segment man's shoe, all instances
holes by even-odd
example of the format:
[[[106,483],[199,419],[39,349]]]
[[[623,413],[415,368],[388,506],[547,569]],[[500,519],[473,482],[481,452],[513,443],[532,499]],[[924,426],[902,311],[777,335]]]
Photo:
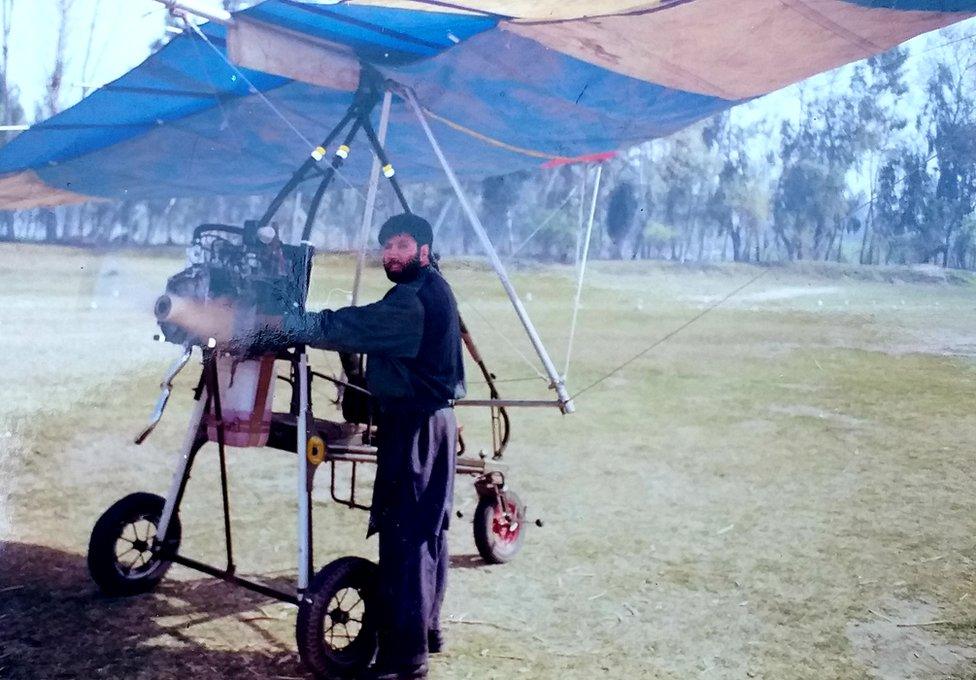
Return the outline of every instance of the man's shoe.
[[[433,654],[441,653],[444,649],[445,645],[443,636],[440,629],[430,629],[427,634],[428,646],[428,653]]]
[[[368,676],[369,680],[422,680],[427,678],[428,674],[428,667],[426,663],[421,664],[396,667],[382,666],[374,667]]]

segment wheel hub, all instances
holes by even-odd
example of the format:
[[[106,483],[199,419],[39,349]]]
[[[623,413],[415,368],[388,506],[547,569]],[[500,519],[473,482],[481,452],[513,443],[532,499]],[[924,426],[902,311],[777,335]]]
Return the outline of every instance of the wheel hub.
[[[329,612],[329,617],[337,624],[343,625],[349,622],[350,618],[349,612],[348,612],[337,607]]]
[[[506,543],[512,543],[517,539],[520,526],[515,514],[516,510],[515,506],[509,506],[509,512],[502,513],[496,508],[493,519],[493,533],[502,541]]]

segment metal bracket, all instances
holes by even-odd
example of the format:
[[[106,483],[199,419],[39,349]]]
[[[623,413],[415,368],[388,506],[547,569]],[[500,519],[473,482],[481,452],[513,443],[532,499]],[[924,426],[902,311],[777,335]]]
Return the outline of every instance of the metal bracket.
[[[134,443],[139,446],[149,436],[160,421],[172,391],[173,386],[172,382],[176,376],[188,363],[192,354],[192,346],[184,344],[184,352],[171,366],[160,383],[161,391],[156,404],[149,423],[143,431],[135,438]]]

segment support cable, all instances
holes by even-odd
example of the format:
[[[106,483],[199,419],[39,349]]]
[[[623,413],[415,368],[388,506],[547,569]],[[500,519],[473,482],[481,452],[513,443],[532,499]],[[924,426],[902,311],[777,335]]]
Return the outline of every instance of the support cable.
[[[479,239],[500,282],[505,290],[524,329],[549,379],[551,388],[555,390],[558,397],[558,405],[564,414],[572,413],[575,409],[568,391],[539,335],[513,285],[501,260],[476,212],[468,200],[458,179],[432,131],[425,115],[413,91],[408,88],[401,88],[396,91],[404,98],[413,110],[422,129],[429,143],[456,195],[460,206]]]
[[[515,257],[554,217],[562,211],[562,210],[575,194],[578,188],[573,187],[562,202],[556,207],[528,237],[524,239],[520,245],[516,247],[510,255],[509,259]]]
[[[281,119],[304,144],[311,148],[316,147],[281,111],[261,90],[257,88],[241,69],[236,66],[198,27],[184,17],[184,22],[189,29],[202,40],[217,54],[219,58],[241,78],[254,94],[260,98],[277,117]],[[359,196],[365,198],[361,190],[340,172],[336,171],[336,175],[350,188],[354,190]]]
[[[574,400],[579,396],[597,386],[652,350],[667,341],[702,318],[707,314],[723,304],[743,290],[765,276],[770,270],[766,269],[736,288],[719,300],[706,308],[696,315],[678,327],[657,340],[649,346],[643,349],[609,372],[572,395]]]
[[[485,315],[471,302],[466,301],[461,303],[464,307],[469,307],[475,311],[476,315],[482,319],[491,331],[500,337],[523,361],[529,367],[536,373],[535,379],[540,379],[546,381],[550,379],[542,372],[538,368],[512,341],[506,334],[497,329]]]

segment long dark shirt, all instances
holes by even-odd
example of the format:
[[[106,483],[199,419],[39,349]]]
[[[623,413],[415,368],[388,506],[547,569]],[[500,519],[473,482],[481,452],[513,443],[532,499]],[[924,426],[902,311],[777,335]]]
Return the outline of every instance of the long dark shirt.
[[[425,266],[414,281],[396,284],[381,300],[371,304],[307,314],[297,330],[301,340],[312,347],[367,355],[366,379],[368,388],[383,408],[402,407],[432,412],[465,395],[464,375],[459,318],[455,299],[448,283],[437,271]]]

